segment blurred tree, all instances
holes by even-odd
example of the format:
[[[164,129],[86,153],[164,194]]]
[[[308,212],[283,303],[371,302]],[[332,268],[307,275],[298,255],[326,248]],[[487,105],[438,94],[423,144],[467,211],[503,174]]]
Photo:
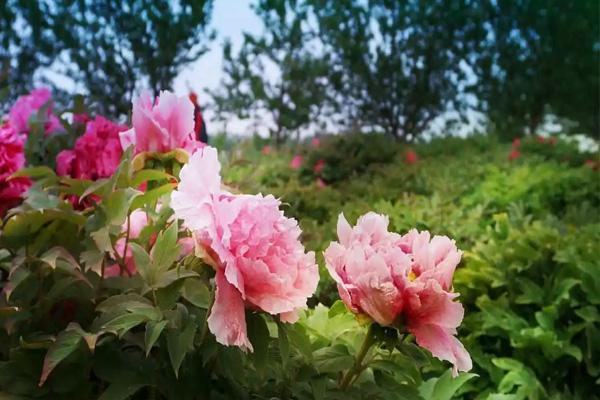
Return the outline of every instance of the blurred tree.
[[[338,109],[350,124],[383,131],[393,137],[404,140],[413,140],[425,130],[435,118],[451,110],[457,111],[459,116],[465,107],[460,95],[469,91],[466,62],[473,43],[477,42],[484,32],[469,1],[417,0],[398,1],[394,0],[307,0],[312,6],[318,22],[321,37],[332,60],[330,72],[338,94]]]
[[[214,35],[207,27],[212,9],[213,0],[44,0],[39,2],[13,1],[6,9],[9,22],[17,32],[17,40],[12,40],[19,52],[29,48],[36,58],[26,66],[34,70],[48,65],[37,55],[60,55],[53,67],[56,71],[71,79],[76,87],[83,87],[99,110],[110,115],[123,115],[129,111],[131,98],[135,89],[150,88],[156,95],[160,89],[170,89],[173,81],[181,69],[197,59],[208,50],[206,44]],[[51,33],[47,36],[31,34],[31,40],[23,41],[20,27],[14,27],[10,13],[21,17],[23,32],[45,29]],[[40,10],[42,22],[25,17],[33,10]],[[59,51],[47,51],[48,42],[52,43]],[[29,79],[25,86],[34,84]]]
[[[596,0],[584,0],[564,2],[540,0],[492,0],[480,3],[488,33],[486,41],[481,45],[477,73],[479,77],[477,94],[494,130],[508,140],[526,133],[534,133],[548,113],[577,122],[576,131],[599,135],[600,88],[599,84],[600,52],[600,3]]]
[[[237,54],[233,54],[231,43],[226,42],[224,46],[224,78],[219,89],[210,93],[214,103],[215,111],[224,118],[233,115],[242,118],[269,116],[272,121],[270,135],[277,145],[281,144],[290,134],[317,121],[326,105],[328,86],[326,78],[330,62],[327,57],[319,55],[318,44],[314,42],[314,36],[308,27],[307,8],[300,0],[260,0],[253,8],[262,21],[265,29],[261,35],[244,34],[244,42]]]
[[[49,11],[47,2],[7,0],[0,2],[0,113],[6,112],[17,96],[31,89],[34,74],[38,68],[50,65],[60,50],[60,46],[55,39],[50,23],[46,17]]]

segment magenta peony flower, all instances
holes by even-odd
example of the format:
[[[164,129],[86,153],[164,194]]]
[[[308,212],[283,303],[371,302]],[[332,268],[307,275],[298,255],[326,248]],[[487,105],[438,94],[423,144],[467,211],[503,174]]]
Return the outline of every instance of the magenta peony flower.
[[[292,159],[290,163],[290,168],[293,169],[297,169],[301,167],[303,162],[303,158],[302,156],[297,154]]]
[[[45,88],[40,88],[32,91],[27,95],[20,96],[11,108],[9,114],[9,123],[17,133],[29,133],[29,120],[32,114],[36,113],[44,105],[51,100],[51,94],[49,89]],[[60,126],[59,120],[52,112],[52,108],[48,107],[46,114],[45,132],[47,135],[58,130]]]
[[[520,151],[516,149],[512,149],[508,157],[509,161],[513,161],[519,159],[521,155]]]
[[[298,318],[297,311],[306,307],[306,302],[316,289],[318,278],[318,270],[313,252],[306,253],[299,240],[300,230],[296,221],[285,217],[279,209],[280,202],[272,196],[252,195],[234,195],[221,190],[220,167],[215,148],[206,147],[194,154],[181,172],[178,190],[173,192],[171,205],[175,212],[175,216],[183,220],[186,227],[193,231],[198,246],[210,257],[209,261],[217,271],[215,302],[208,320],[208,326],[219,342],[225,345],[234,345],[252,351],[252,346],[247,336],[244,308],[256,309],[280,316],[282,321],[293,322]]]
[[[315,164],[313,168],[313,172],[316,174],[320,174],[322,172],[326,165],[326,161],[323,159],[319,159]]]
[[[126,126],[113,123],[102,116],[98,116],[86,124],[86,133],[77,139],[73,150],[65,150],[58,154],[56,161],[57,163],[57,174],[65,176],[69,176],[74,178],[96,180],[102,178],[110,177],[116,170],[118,166],[123,152],[119,140],[119,133],[127,129]]]
[[[162,91],[157,99],[153,99],[149,92],[143,93],[140,97],[134,100],[132,116],[133,128],[120,134],[122,149],[126,150],[132,144],[135,148],[135,153],[146,152],[168,152],[175,149],[182,148],[191,153],[205,145],[196,140],[194,130],[194,106],[187,96],[179,97],[169,91]]]
[[[8,180],[9,177],[25,165],[24,144],[25,139],[24,136],[17,134],[10,124],[6,123],[0,127],[0,217],[4,215],[7,210],[19,204],[23,194],[30,187],[30,181],[26,178],[19,178]]]
[[[414,335],[418,344],[427,349],[435,356],[454,364],[453,373],[470,370],[472,366],[471,360],[465,348],[454,335],[463,317],[463,306],[453,300],[459,295],[451,291],[452,276],[462,254],[448,237],[436,236],[431,239],[429,233],[411,230],[405,237],[388,231],[388,218],[372,212],[360,217],[353,229],[341,213],[338,222],[339,243],[333,241],[324,254],[328,270],[337,284],[341,299],[354,313],[365,314],[382,326],[395,326],[404,328]]]

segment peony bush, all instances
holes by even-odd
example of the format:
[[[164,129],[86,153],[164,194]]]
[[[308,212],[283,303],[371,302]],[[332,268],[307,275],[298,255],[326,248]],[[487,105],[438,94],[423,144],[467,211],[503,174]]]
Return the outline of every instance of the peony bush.
[[[314,302],[320,274],[314,251],[306,251],[298,221],[284,214],[280,200],[269,194],[240,193],[223,183],[218,151],[195,140],[193,107],[189,99],[164,91],[154,100],[148,93],[133,101],[131,128],[99,116],[75,113],[69,122],[53,111],[48,90],[37,90],[17,100],[0,131],[0,211],[3,216],[0,238],[0,397],[61,399],[190,398],[440,398],[451,395],[470,379],[471,358],[455,335],[464,313],[452,285],[452,276],[462,254],[451,239],[413,230],[404,235],[388,232],[387,217],[371,213],[364,215],[353,229],[340,215],[337,240],[324,253],[328,271],[338,285],[341,300],[328,307]],[[34,157],[27,158],[27,144],[43,132],[66,144],[55,157],[42,146]],[[430,368],[432,355],[454,366],[441,376]],[[49,165],[34,165],[45,156]]]

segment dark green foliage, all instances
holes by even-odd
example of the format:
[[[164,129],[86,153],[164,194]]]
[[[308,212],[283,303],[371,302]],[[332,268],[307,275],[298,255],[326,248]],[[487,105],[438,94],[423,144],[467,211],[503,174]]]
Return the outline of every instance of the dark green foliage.
[[[577,125],[574,132],[595,135],[599,134],[600,84],[598,69],[600,61],[600,50],[598,39],[600,35],[600,24],[598,18],[600,11],[598,2],[593,0],[572,1],[567,3],[538,0],[502,0],[479,2],[482,20],[486,22],[488,33],[486,41],[478,49],[476,72],[478,76],[477,95],[482,102],[495,131],[503,137],[509,139],[520,136],[525,132],[534,133],[548,113],[575,121]]]

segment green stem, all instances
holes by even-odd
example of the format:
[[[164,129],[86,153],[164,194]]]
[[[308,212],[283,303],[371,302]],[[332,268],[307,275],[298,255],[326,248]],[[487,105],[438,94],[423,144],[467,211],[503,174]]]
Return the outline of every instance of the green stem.
[[[339,386],[341,390],[345,390],[349,386],[353,379],[359,375],[364,370],[363,361],[368,352],[371,347],[376,341],[373,328],[374,324],[371,324],[361,346],[360,350],[356,355],[354,365],[347,371],[342,380]]]

